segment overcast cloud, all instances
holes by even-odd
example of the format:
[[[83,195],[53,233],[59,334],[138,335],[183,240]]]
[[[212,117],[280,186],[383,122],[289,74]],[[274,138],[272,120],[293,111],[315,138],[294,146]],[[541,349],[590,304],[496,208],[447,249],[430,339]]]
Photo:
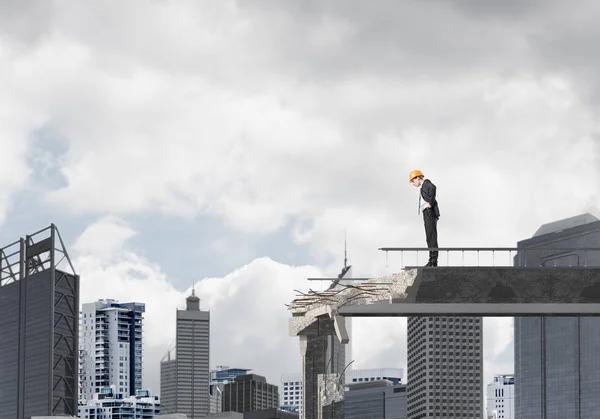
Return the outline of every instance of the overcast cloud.
[[[108,297],[147,303],[145,384],[157,393],[159,362],[174,339],[175,311],[189,293],[193,277],[204,308],[212,309],[212,364],[248,367],[277,384],[281,373],[300,371],[298,340],[287,336],[287,313],[283,304],[293,298],[293,289],[308,289],[307,276],[337,274],[343,261],[343,236],[347,229],[349,257],[357,276],[380,275],[398,267],[396,254],[387,263],[378,246],[425,246],[422,221],[416,213],[417,195],[406,179],[411,169],[419,168],[437,184],[442,215],[439,226],[440,246],[511,246],[530,235],[543,223],[589,211],[600,215],[599,58],[595,52],[600,4],[591,0],[572,5],[560,1],[500,2],[458,1],[217,1],[137,2],[3,1],[0,5],[0,233],[4,244],[55,221],[64,233],[82,279],[82,302]],[[406,319],[354,320],[356,367],[406,367]],[[485,319],[485,378],[512,371],[512,320]]]

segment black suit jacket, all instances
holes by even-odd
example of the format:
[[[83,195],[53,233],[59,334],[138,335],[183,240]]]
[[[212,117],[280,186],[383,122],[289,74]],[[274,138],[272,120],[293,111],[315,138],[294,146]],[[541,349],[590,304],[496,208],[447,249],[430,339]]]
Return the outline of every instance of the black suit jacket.
[[[422,185],[421,190],[421,195],[424,201],[428,202],[432,206],[431,210],[433,211],[436,218],[440,217],[439,207],[436,198],[436,187],[429,179],[425,179]]]

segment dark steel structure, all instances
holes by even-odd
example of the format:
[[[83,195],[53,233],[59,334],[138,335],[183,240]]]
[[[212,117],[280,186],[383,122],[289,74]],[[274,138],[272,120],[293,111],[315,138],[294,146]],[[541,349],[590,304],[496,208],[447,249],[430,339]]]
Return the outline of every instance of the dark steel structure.
[[[53,225],[23,238],[0,249],[0,419],[27,419],[33,416],[77,415],[79,304],[79,277],[75,272],[58,229]]]

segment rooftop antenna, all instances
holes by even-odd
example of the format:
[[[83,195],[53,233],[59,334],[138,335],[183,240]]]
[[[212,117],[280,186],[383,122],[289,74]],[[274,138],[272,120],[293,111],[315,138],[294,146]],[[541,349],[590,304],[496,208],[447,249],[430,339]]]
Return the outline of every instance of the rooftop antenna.
[[[195,280],[193,277],[192,282],[193,280],[192,290],[192,294],[190,295],[195,296]]]
[[[346,234],[346,230],[345,228],[344,237],[344,266],[342,270],[338,276],[337,279],[334,280],[329,288],[329,290],[333,289],[343,278],[349,270],[351,266],[347,266],[347,243]]]
[[[346,230],[345,228],[344,235],[344,270],[347,266],[347,245],[346,234]]]

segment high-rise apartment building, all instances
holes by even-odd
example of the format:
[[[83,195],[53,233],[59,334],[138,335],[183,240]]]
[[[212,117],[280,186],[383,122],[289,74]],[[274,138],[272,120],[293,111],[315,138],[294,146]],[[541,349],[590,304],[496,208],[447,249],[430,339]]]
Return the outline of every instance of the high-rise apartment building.
[[[38,416],[77,416],[78,351],[79,327],[79,277],[75,272],[56,226],[51,226],[0,249],[0,419],[27,419]]]
[[[515,395],[515,417],[519,419],[585,419],[599,416],[600,400],[597,393],[600,386],[600,358],[598,350],[600,346],[600,319],[591,317],[515,317],[514,323]],[[600,220],[588,213],[542,225],[532,238],[518,242],[518,248],[528,248],[517,253],[514,262],[516,266],[569,268],[575,266],[600,267],[600,252],[584,248],[600,248]]]
[[[515,419],[514,412],[514,398],[515,380],[514,375],[497,375],[493,377],[493,382],[487,385],[487,418],[498,419]]]
[[[223,412],[231,411],[240,413],[279,408],[279,399],[278,386],[267,383],[266,378],[256,374],[249,374],[236,377],[234,381],[229,383],[225,384],[223,394]]]
[[[142,323],[145,310],[145,304],[136,302],[124,303],[109,299],[83,304],[80,319],[80,401],[84,403],[93,399],[95,394],[99,393],[101,388],[113,387],[116,393],[128,396],[135,396],[137,390],[142,390]]]
[[[408,401],[408,419],[432,418],[441,419],[452,417],[471,419],[480,419],[483,415],[483,386],[482,382],[483,360],[482,318],[478,317],[408,317],[407,387]]]
[[[168,358],[161,363],[161,412],[166,413],[184,413],[188,419],[198,419],[206,417],[210,411],[210,398],[209,389],[210,377],[209,360],[210,338],[210,312],[200,309],[200,300],[193,290],[191,295],[186,299],[186,309],[177,311],[176,322],[176,336],[175,359]]]

